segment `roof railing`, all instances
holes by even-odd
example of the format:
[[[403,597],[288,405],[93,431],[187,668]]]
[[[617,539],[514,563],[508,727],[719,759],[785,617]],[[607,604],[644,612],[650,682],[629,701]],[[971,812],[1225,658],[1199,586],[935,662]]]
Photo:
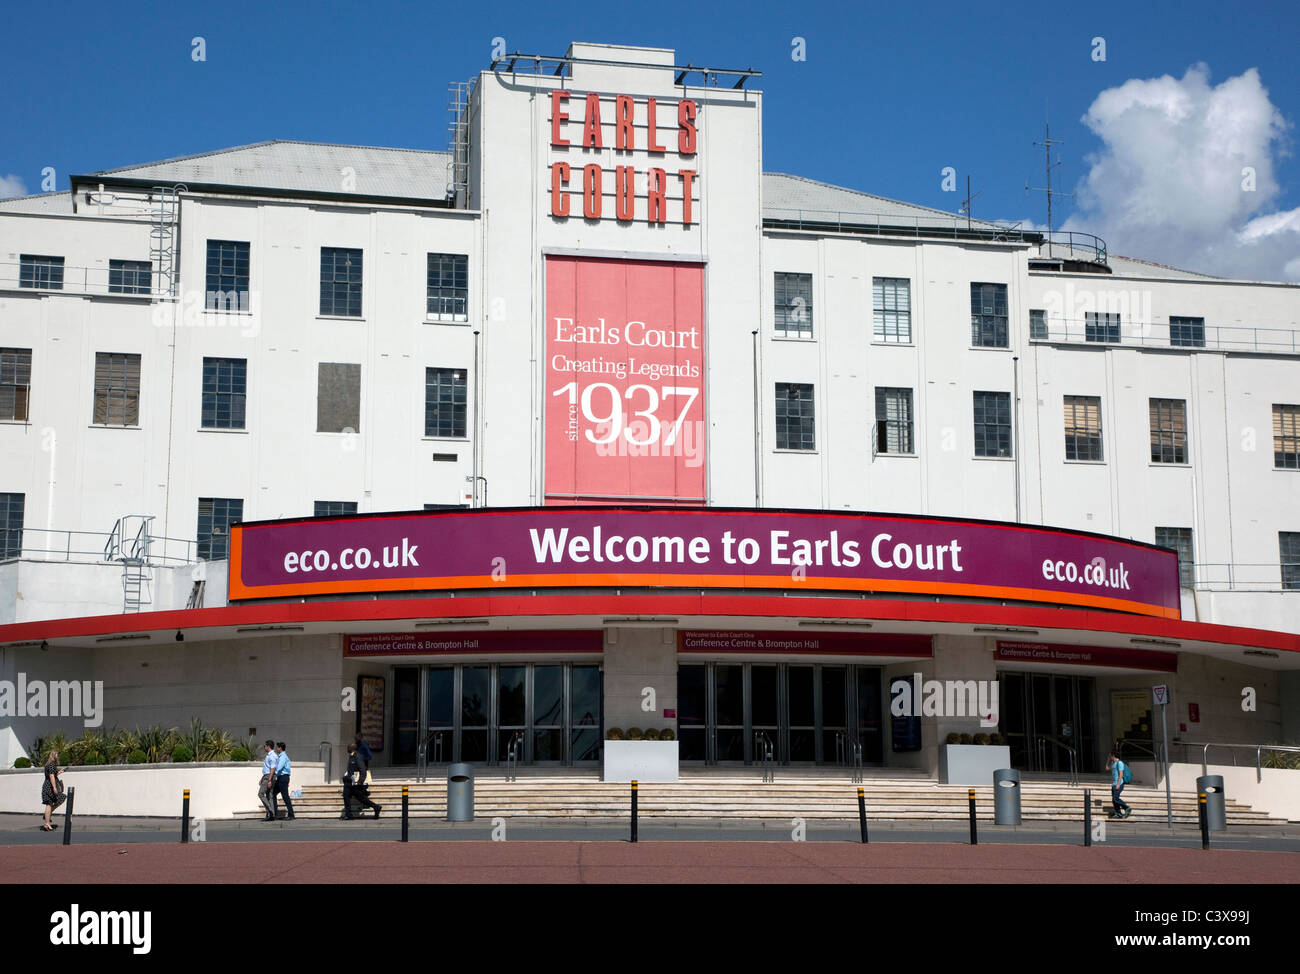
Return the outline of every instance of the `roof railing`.
[[[763,211],[763,224],[765,228],[778,229],[817,230],[825,232],[988,240],[999,242],[1024,243],[1036,240],[1038,235],[1021,229],[1021,224],[969,221],[966,217],[939,213],[908,216],[900,214],[775,207],[764,206]]]

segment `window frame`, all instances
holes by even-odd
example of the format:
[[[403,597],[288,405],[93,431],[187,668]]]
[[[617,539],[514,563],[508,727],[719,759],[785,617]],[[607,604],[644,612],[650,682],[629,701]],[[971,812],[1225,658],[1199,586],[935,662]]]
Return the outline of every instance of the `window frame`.
[[[910,387],[875,387],[875,434],[874,451],[876,455],[907,456],[916,456],[914,390]],[[890,418],[889,413],[891,400],[896,403],[906,403],[901,418]],[[891,432],[899,448],[890,450]]]
[[[10,560],[20,558],[23,550],[23,535],[25,527],[25,494],[18,492],[0,492],[0,561]]]
[[[65,259],[63,256],[20,253],[19,288],[39,290],[64,290]]]
[[[1288,404],[1274,403],[1271,410],[1274,464],[1274,470],[1300,470],[1300,404]]]
[[[138,353],[110,352],[96,352],[93,381],[94,387],[92,406],[92,425],[104,427],[139,428],[139,421],[142,369],[142,355]],[[114,417],[119,415],[122,421],[115,421]]]
[[[971,310],[971,347],[976,348],[989,348],[1010,349],[1009,312],[1009,288],[1007,283],[987,282],[970,282]],[[986,304],[983,299],[987,293],[993,296],[993,304]],[[983,289],[994,289],[987,292]]]
[[[1179,588],[1195,588],[1194,538],[1193,529],[1176,527],[1158,526],[1154,528],[1155,544],[1162,547],[1172,548],[1178,552]],[[1184,559],[1184,546],[1182,542],[1185,537],[1187,557]],[[1164,536],[1162,541],[1162,531]]]
[[[882,277],[872,277],[872,342],[884,344],[913,345],[912,316],[910,278]],[[900,293],[905,297],[905,307],[898,307],[898,297]],[[900,327],[900,323],[905,323],[905,333]],[[893,324],[892,331],[887,325],[891,320]],[[890,306],[891,295],[894,306]]]
[[[1013,441],[1013,422],[1011,393],[991,390],[973,390],[972,413],[975,457],[993,459],[1015,459],[1015,445]],[[996,450],[1001,451],[1003,434],[1005,433],[1006,452],[989,452],[988,448],[990,431],[994,431]],[[997,405],[997,414],[990,420],[987,415],[990,403]],[[1004,408],[1006,420],[1002,423],[1000,415]]]
[[[243,498],[199,497],[198,502],[198,511],[196,531],[196,559],[209,561],[225,559],[229,557],[230,524],[243,520]],[[216,538],[221,538],[220,554],[214,554],[213,544]],[[209,504],[207,532],[204,532],[205,504]],[[217,515],[220,504],[221,516]]]
[[[816,452],[815,383],[776,382],[774,395],[775,449],[796,452]],[[792,412],[789,405],[792,400],[798,405]],[[790,395],[791,391],[797,391],[797,395]]]
[[[205,277],[205,311],[250,313],[251,275],[251,242],[214,239],[207,239]],[[230,306],[228,295],[235,296],[235,307]],[[220,286],[228,281],[232,285],[228,288]]]
[[[323,317],[359,319],[364,317],[363,305],[364,253],[362,248],[333,247],[321,246],[320,251],[320,292],[319,315]]]
[[[1063,395],[1063,420],[1065,440],[1065,460],[1069,462],[1105,463],[1101,401],[1101,396],[1075,395]],[[1090,412],[1095,409],[1096,424],[1094,429],[1090,422]],[[1081,450],[1080,446],[1086,441],[1087,450]],[[1080,425],[1080,410],[1084,411]],[[1081,455],[1085,453],[1096,455]]]
[[[1047,323],[1047,314],[1046,309],[1029,309],[1030,341],[1050,341],[1050,334]]]
[[[358,501],[322,501],[316,500],[313,507],[313,517],[338,517],[358,513]]]
[[[1186,400],[1149,397],[1150,454],[1151,463],[1185,465],[1189,463],[1189,440],[1187,422]],[[1176,426],[1174,419],[1181,414],[1181,430]],[[1166,408],[1170,422],[1165,424]],[[1167,453],[1172,455],[1174,459],[1165,459]]]
[[[342,435],[354,435],[359,433],[361,428],[362,382],[362,364],[350,362],[322,361],[317,363],[317,389],[316,393],[317,407],[315,433]],[[348,419],[355,415],[355,425],[346,422],[328,424],[329,428],[324,428],[327,424],[323,421],[334,417],[335,412],[340,412],[336,401],[331,401],[328,407],[322,407],[323,399],[322,395],[327,366],[346,367],[350,370],[347,374],[351,384],[351,376],[355,373],[355,412],[349,411]],[[328,374],[336,376],[343,373],[335,371]],[[332,428],[335,424],[340,428]]]
[[[202,360],[201,390],[201,429],[232,430],[247,430],[247,359],[204,356]],[[232,366],[232,373],[225,378],[230,388],[222,389],[223,377],[221,370],[223,364]],[[221,422],[222,403],[227,403],[225,411],[230,419],[226,422]],[[210,384],[209,367],[210,362],[217,371],[211,377],[213,387],[209,388]],[[237,362],[239,366],[237,377],[233,368]],[[211,409],[208,405],[211,396]]]
[[[1171,347],[1179,347],[1202,348],[1206,347],[1205,324],[1205,317],[1176,316],[1170,315],[1169,320],[1169,335]]]
[[[1122,340],[1122,318],[1120,312],[1101,312],[1087,311],[1085,315],[1085,342],[1105,344],[1120,344]]]
[[[148,296],[152,294],[152,262],[145,260],[109,259],[108,293],[116,294]]]
[[[31,381],[33,348],[0,347],[0,411],[0,422],[30,423],[31,401]],[[13,407],[7,408],[11,401]],[[22,416],[18,415],[21,407]]]
[[[815,336],[813,310],[813,274],[800,272],[774,272],[773,306],[774,310],[774,337],[797,340],[813,340]],[[801,314],[806,314],[806,330],[803,326]],[[802,309],[795,302],[805,300]],[[781,304],[784,296],[786,303]],[[803,289],[806,283],[806,295]],[[797,326],[790,327],[792,322]]]
[[[426,259],[426,317],[435,320],[468,322],[468,255],[462,254],[428,252]],[[434,273],[435,258],[439,266],[439,282],[435,284]],[[441,310],[435,308],[435,302],[442,302]],[[463,278],[463,285],[455,283]],[[453,310],[446,310],[448,302]]]
[[[1300,590],[1300,531],[1279,531],[1279,564],[1283,591],[1295,591]]]
[[[425,371],[425,404],[424,437],[432,439],[451,439],[462,440],[468,438],[468,370],[463,368],[428,366]],[[448,416],[443,415],[444,411],[450,411]]]

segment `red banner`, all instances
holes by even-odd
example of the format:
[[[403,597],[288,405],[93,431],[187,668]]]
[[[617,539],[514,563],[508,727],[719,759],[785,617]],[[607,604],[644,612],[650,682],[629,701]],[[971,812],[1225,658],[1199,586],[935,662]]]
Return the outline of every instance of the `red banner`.
[[[407,655],[443,655],[461,653],[603,653],[603,632],[598,630],[509,630],[511,631],[399,632],[345,636],[344,657],[402,656]]]
[[[933,658],[932,641],[930,635],[805,631],[678,631],[678,653],[734,653],[757,654],[766,653],[827,655],[896,656],[921,659]]]
[[[701,264],[549,256],[546,262],[545,496],[547,504],[587,504],[636,500],[702,505],[705,499],[704,323],[704,270]]]
[[[995,659],[1000,661],[1113,667],[1173,673],[1177,672],[1177,654],[1158,651],[1120,648],[1004,641],[998,640]]]

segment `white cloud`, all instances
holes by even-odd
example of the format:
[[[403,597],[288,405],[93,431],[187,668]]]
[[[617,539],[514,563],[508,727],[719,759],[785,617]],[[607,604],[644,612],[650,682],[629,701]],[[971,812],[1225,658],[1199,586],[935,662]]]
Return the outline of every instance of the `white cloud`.
[[[1109,251],[1224,276],[1300,280],[1300,209],[1279,212],[1272,208],[1280,194],[1274,164],[1285,152],[1284,137],[1289,125],[1272,103],[1255,68],[1213,86],[1206,65],[1191,66],[1182,78],[1133,79],[1099,94],[1082,120],[1103,142],[1103,150],[1086,158],[1090,168],[1075,190],[1079,208],[1064,229],[1092,232],[1106,239]]]
[[[5,176],[0,174],[0,199],[27,195],[27,190],[24,182],[19,176],[12,174]]]

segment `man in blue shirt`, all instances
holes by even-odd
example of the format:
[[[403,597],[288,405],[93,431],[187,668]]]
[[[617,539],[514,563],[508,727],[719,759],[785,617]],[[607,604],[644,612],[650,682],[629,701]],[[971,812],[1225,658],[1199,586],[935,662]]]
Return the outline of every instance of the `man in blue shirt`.
[[[258,794],[259,799],[266,811],[265,821],[274,821],[276,817],[276,801],[273,789],[275,774],[279,756],[274,752],[274,741],[269,739],[264,742],[265,756],[262,768],[262,774]]]
[[[1113,811],[1110,818],[1126,818],[1131,816],[1131,807],[1120,798],[1125,783],[1124,774],[1127,766],[1113,749],[1109,755],[1107,767],[1111,770],[1112,778],[1112,795]]]
[[[363,739],[361,734],[357,733],[355,737],[356,750],[362,761],[364,761],[367,767],[373,762],[373,753],[369,746]]]
[[[295,817],[289,791],[291,770],[291,762],[288,756],[285,743],[281,741],[276,743],[275,748],[277,760],[274,783],[274,790],[283,802],[287,810],[287,818],[292,821]]]

